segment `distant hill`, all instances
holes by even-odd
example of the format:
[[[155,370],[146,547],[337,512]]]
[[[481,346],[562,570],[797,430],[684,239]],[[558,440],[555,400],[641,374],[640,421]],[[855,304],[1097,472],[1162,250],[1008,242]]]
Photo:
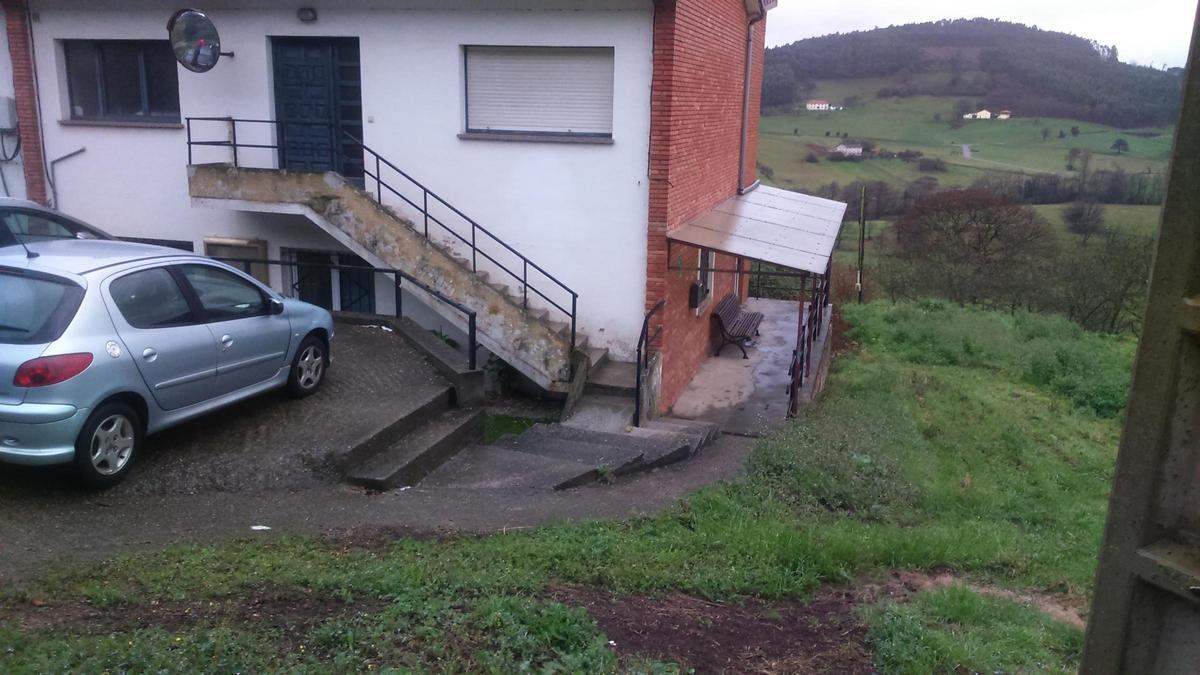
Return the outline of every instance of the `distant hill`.
[[[922,95],[969,97],[982,106],[1007,108],[1022,116],[1071,118],[1128,128],[1175,123],[1182,90],[1182,73],[1178,68],[1165,71],[1120,62],[1116,46],[1107,46],[1076,36],[1013,23],[979,18],[904,25],[812,38],[767,50],[764,83],[764,105],[777,106],[803,102],[816,80],[898,76],[899,85],[878,91],[879,97]],[[936,86],[918,75],[931,72],[947,73]]]

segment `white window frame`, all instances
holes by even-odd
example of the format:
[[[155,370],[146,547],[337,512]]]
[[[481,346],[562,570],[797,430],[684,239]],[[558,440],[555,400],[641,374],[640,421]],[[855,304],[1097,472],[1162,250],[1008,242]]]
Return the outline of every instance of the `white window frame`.
[[[470,140],[490,139],[495,140],[516,140],[611,144],[614,137],[616,109],[616,71],[615,48],[608,46],[552,46],[468,44],[462,46],[463,78],[463,132],[458,137]],[[471,82],[470,57],[471,50],[490,50],[495,51],[510,50],[514,52],[559,51],[606,52],[611,55],[613,70],[609,100],[611,107],[611,115],[606,131],[543,130],[533,130],[514,128],[472,127],[471,103],[472,97],[470,86]]]
[[[268,256],[268,245],[265,240],[253,239],[244,239],[221,237],[204,237],[203,242],[205,256],[215,257],[212,251],[212,246],[221,246],[251,249],[253,253],[249,259],[265,260]],[[267,286],[271,286],[269,265],[263,263],[251,263],[250,268],[250,275]],[[226,262],[225,263],[245,272],[240,264]]]

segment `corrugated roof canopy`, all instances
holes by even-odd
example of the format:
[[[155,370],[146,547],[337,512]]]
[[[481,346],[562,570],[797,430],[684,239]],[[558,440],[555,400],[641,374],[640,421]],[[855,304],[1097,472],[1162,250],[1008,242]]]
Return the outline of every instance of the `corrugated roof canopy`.
[[[843,203],[761,185],[747,194],[734,197],[668,234],[670,240],[816,274],[824,274],[827,270],[847,205]]]

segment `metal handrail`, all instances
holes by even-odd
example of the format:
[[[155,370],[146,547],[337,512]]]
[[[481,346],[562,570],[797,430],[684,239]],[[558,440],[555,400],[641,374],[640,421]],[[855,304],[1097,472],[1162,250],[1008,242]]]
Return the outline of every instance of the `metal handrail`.
[[[799,392],[808,376],[812,376],[812,367],[813,345],[825,329],[824,312],[831,302],[830,268],[826,273],[817,279],[813,286],[811,296],[806,310],[802,309],[797,337],[797,344],[789,371],[789,417],[799,413]]]
[[[429,240],[429,225],[431,221],[471,249],[471,271],[478,272],[478,257],[482,256],[521,285],[523,307],[528,309],[530,290],[570,319],[570,344],[573,351],[577,343],[577,325],[578,293],[453,205],[347,131],[341,130],[342,136],[364,152],[363,175],[374,179],[376,201],[382,204],[384,191],[399,198],[420,213],[423,218],[423,235]],[[227,117],[189,117],[185,119],[187,136],[189,165],[193,164],[193,147],[229,147],[233,153],[233,166],[240,167],[237,148],[270,149],[280,152],[280,166],[286,166],[285,126],[310,126],[330,129],[333,145],[337,145],[335,135],[337,127],[331,124]],[[275,127],[277,142],[273,144],[253,143],[239,143],[237,139],[237,123],[252,124],[268,124]],[[193,139],[192,122],[223,122],[229,125],[229,139],[220,141],[198,141]],[[523,266],[519,275],[478,246],[480,234],[518,258]],[[471,226],[469,239],[430,213],[429,203],[430,197]],[[528,282],[531,268],[570,296],[570,310]],[[417,204],[383,179],[382,171],[386,166],[422,191],[422,204]],[[369,169],[370,164],[374,164],[374,174]]]
[[[478,345],[477,336],[477,312],[435,290],[402,270],[358,265],[342,265],[330,263],[317,263],[264,259],[213,257],[212,259],[234,265],[239,265],[246,274],[251,275],[253,265],[276,265],[281,267],[317,267],[329,269],[347,269],[392,275],[395,307],[395,316],[403,318],[402,283],[407,282],[441,302],[462,313],[467,321],[468,345],[468,369],[476,370]]]
[[[640,427],[641,418],[643,374],[645,369],[649,367],[650,349],[663,331],[662,324],[658,327],[653,337],[649,336],[649,325],[652,318],[665,308],[665,299],[657,302],[645,316],[642,326],[637,347],[636,363],[635,410],[633,421],[633,427]]]

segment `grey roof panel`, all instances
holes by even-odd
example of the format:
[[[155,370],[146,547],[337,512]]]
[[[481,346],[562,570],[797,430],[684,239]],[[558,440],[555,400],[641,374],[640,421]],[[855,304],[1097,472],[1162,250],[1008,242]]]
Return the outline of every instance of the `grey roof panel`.
[[[752,192],[729,199],[677,229],[667,233],[671,240],[816,274],[823,274],[827,270],[847,206],[843,203],[761,185]]]

